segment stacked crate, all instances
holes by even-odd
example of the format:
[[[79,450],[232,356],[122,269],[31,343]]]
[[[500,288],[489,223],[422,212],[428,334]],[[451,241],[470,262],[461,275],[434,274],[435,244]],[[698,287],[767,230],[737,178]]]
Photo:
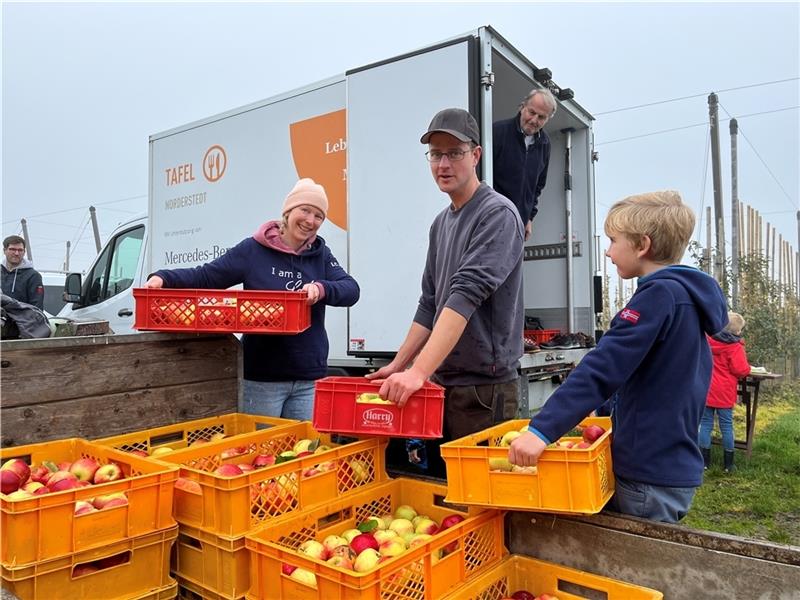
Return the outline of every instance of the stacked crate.
[[[179,533],[173,554],[172,567],[184,597],[223,598],[232,600],[244,597],[250,585],[250,561],[244,538],[245,534],[281,515],[294,513],[349,493],[386,478],[383,462],[385,444],[375,438],[342,445],[335,444],[330,436],[321,434],[307,422],[278,420],[247,415],[229,415],[165,428],[110,438],[103,442],[131,451],[144,449],[157,455],[155,460],[181,469],[175,488],[173,514],[179,525]],[[223,465],[249,466],[257,456],[275,457],[275,463],[232,476],[226,476],[215,471]],[[279,456],[293,450],[305,438],[318,446],[307,455],[293,458]],[[173,450],[159,453],[157,442]],[[258,429],[265,421],[274,423],[271,428]]]
[[[17,458],[34,467],[47,461],[55,465],[70,463],[82,458],[92,459],[101,465],[114,463],[120,467],[123,477],[112,481],[24,497],[19,494],[0,495],[0,528],[2,535],[0,566],[4,588],[22,600],[52,600],[63,598],[157,599],[175,597],[177,583],[169,577],[170,549],[177,536],[177,528],[172,512],[174,486],[179,469],[79,439],[67,439],[0,450],[2,462]],[[118,501],[98,510],[89,507],[94,498],[116,495]],[[81,507],[87,511],[76,514]]]

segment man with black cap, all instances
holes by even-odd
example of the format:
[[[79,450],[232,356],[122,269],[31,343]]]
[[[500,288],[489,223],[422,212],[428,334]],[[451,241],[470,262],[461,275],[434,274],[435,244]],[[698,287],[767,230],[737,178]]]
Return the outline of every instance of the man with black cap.
[[[433,177],[440,190],[449,196],[450,203],[435,219],[430,229],[428,253],[422,280],[422,294],[408,335],[391,363],[368,376],[373,379],[384,379],[379,395],[402,406],[429,378],[445,387],[444,439],[428,446],[429,475],[444,476],[444,464],[438,452],[438,443],[470,434],[516,416],[519,388],[517,371],[522,350],[522,272],[523,226],[517,209],[511,202],[478,179],[475,169],[481,157],[479,128],[474,118],[466,110],[451,108],[437,112],[420,142],[429,146],[427,155]]]

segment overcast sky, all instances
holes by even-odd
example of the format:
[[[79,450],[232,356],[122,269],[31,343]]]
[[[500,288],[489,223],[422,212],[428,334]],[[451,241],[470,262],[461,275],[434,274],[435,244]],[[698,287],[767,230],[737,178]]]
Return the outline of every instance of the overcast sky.
[[[597,221],[601,225],[610,204],[633,192],[676,188],[698,212],[713,204],[707,129],[707,93],[719,92],[721,118],[739,118],[739,197],[760,211],[797,250],[800,147],[800,60],[798,3],[572,3],[568,4],[512,3],[236,3],[2,3],[2,212],[3,236],[21,232],[20,219],[27,218],[35,264],[40,269],[61,269],[67,239],[73,243],[71,270],[86,269],[95,253],[91,227],[87,227],[88,205],[96,205],[103,242],[118,223],[147,210],[149,135],[446,39],[489,24],[538,66],[550,68],[558,85],[574,89],[576,100],[595,116]],[[721,122],[725,213],[730,214],[729,122]]]

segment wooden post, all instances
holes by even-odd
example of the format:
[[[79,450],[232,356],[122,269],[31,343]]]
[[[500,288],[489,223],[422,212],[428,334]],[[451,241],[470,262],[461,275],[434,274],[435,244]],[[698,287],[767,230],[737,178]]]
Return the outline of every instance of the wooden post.
[[[712,274],[712,218],[711,207],[706,207],[706,245],[704,253],[705,257],[705,270],[708,274]]]

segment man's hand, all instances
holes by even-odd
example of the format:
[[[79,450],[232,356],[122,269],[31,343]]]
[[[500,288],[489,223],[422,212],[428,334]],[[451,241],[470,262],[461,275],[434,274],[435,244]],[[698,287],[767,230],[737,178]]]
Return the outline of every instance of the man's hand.
[[[162,278],[153,274],[147,281],[144,285],[145,288],[162,288],[164,283]]]
[[[532,233],[532,220],[528,220],[525,226],[524,236],[524,240],[527,241],[530,237]]]
[[[379,391],[380,397],[395,403],[400,409],[404,406],[412,394],[420,389],[424,384],[426,379],[413,367],[408,370],[390,375],[383,383]]]
[[[534,434],[529,431],[527,431],[513,441],[512,442],[509,449],[509,462],[516,465],[523,466],[535,466],[540,456],[547,446],[544,441]]]
[[[394,361],[373,372],[366,374],[365,378],[369,380],[380,380],[385,379],[394,374],[398,372],[401,369],[395,365]]]

